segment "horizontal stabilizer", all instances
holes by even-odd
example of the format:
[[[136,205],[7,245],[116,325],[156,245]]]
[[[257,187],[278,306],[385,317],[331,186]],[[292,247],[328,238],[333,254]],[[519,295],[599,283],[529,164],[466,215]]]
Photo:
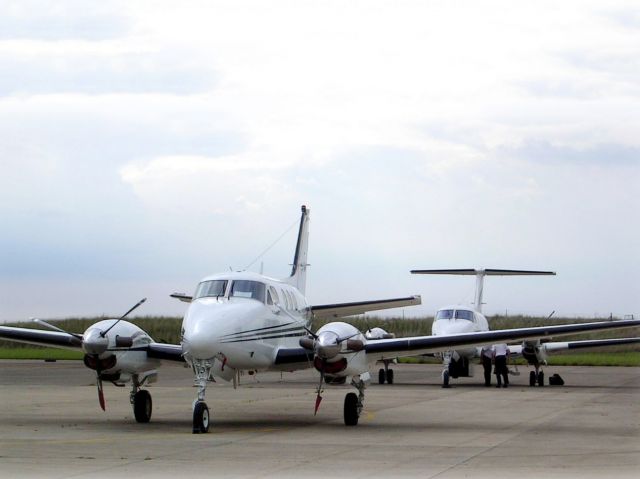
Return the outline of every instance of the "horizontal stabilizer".
[[[170,297],[178,299],[184,302],[191,303],[193,299],[193,297],[184,293],[174,293],[170,295]]]
[[[411,270],[411,274],[431,274],[454,275],[472,275],[483,274],[489,276],[505,276],[528,275],[556,275],[556,273],[552,271],[521,270],[501,269],[496,269],[488,268],[486,269],[431,269]]]
[[[474,269],[469,268],[465,269],[431,269],[411,270],[412,274],[454,275],[463,275],[476,276],[476,287],[474,305],[476,311],[481,312],[482,308],[483,286],[485,276],[516,276],[533,275],[537,276],[546,275],[556,275],[556,273],[551,271],[523,270],[501,269],[488,268],[484,269]]]

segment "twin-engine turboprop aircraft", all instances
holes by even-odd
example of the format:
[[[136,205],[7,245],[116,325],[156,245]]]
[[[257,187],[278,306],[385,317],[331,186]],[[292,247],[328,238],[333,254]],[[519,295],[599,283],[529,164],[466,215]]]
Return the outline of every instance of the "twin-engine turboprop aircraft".
[[[210,429],[210,415],[205,399],[207,382],[215,376],[235,382],[238,372],[272,370],[290,371],[313,367],[320,373],[314,410],[318,412],[323,384],[345,384],[348,378],[357,391],[346,394],[343,411],[345,425],[356,425],[363,407],[365,387],[369,380],[369,368],[377,361],[388,361],[397,357],[435,353],[511,340],[530,340],[579,332],[640,326],[640,321],[605,322],[507,330],[474,332],[460,331],[444,335],[400,338],[389,338],[384,331],[374,331],[364,334],[347,322],[331,321],[315,332],[309,329],[313,318],[339,318],[371,311],[420,304],[420,296],[361,302],[310,306],[305,298],[309,221],[309,210],[303,206],[291,276],[281,281],[249,272],[227,273],[206,277],[199,283],[193,296],[177,293],[172,296],[189,303],[182,325],[182,342],[176,345],[156,343],[141,329],[122,318],[97,322],[80,335],[67,332],[50,325],[56,332],[0,326],[0,339],[83,350],[85,354],[85,364],[96,371],[100,403],[104,406],[101,384],[104,379],[119,385],[131,381],[131,400],[137,422],[149,422],[152,410],[151,395],[141,387],[155,380],[161,360],[186,361],[192,368],[198,390],[193,409],[193,433],[204,433]]]
[[[483,285],[485,276],[555,275],[555,272],[544,271],[494,269],[434,269],[412,270],[411,274],[450,275],[476,275],[476,287],[473,307],[458,305],[447,306],[439,309],[436,313],[432,327],[432,335],[446,337],[455,334],[485,332],[490,330],[487,319],[482,313]],[[535,370],[530,372],[529,381],[530,386],[544,386],[544,373],[540,368],[542,364],[546,364],[547,353],[567,350],[640,343],[640,338],[625,338],[561,342],[551,342],[541,340],[542,338],[524,339],[521,344],[509,345],[510,357],[522,356]],[[472,360],[481,356],[482,347],[447,349],[437,354],[443,360],[442,383],[443,387],[449,387],[450,378],[467,377],[473,376]]]

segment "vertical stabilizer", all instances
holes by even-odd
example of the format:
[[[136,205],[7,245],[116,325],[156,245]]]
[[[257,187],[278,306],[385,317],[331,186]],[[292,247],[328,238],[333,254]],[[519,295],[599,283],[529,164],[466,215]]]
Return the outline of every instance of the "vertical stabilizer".
[[[306,272],[308,265],[307,261],[309,229],[309,215],[310,211],[304,204],[301,208],[301,217],[296,247],[292,267],[292,271],[290,277],[285,280],[285,281],[295,287],[303,294],[305,294],[306,280]]]
[[[441,269],[419,270],[411,270],[411,274],[436,274],[459,275],[476,275],[476,287],[474,301],[474,309],[479,312],[482,312],[483,284],[485,276],[505,276],[528,275],[554,275],[557,273],[550,271],[518,270],[494,269],[489,268],[485,269]]]

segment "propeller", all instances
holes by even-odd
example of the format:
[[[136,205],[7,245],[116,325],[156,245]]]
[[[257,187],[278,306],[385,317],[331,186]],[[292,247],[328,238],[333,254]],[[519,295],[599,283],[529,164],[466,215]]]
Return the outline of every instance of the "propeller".
[[[315,353],[314,365],[320,373],[319,383],[316,390],[316,397],[314,411],[314,415],[316,415],[322,401],[323,385],[327,369],[332,369],[333,365],[338,365],[338,369],[333,368],[336,372],[340,371],[346,367],[346,359],[339,360],[339,362],[329,364],[328,360],[335,358],[340,352],[342,347],[342,343],[346,340],[347,349],[353,351],[359,351],[363,349],[364,345],[363,341],[356,339],[350,339],[361,333],[357,332],[347,336],[341,337],[333,331],[322,331],[318,335],[306,328],[305,329],[311,337],[304,337],[299,340],[300,346]]]
[[[102,372],[115,366],[116,362],[116,356],[111,356],[105,359],[100,359],[99,355],[106,351],[109,343],[107,333],[122,320],[146,301],[146,298],[143,298],[120,317],[110,326],[105,331],[100,331],[96,328],[88,330],[83,340],[83,349],[88,357],[95,363],[97,392],[99,404],[104,412],[106,409],[106,403],[104,397],[102,379]],[[85,357],[85,364],[87,364],[87,357]]]
[[[97,388],[99,404],[103,411],[107,409],[104,397],[102,379],[102,372],[110,369],[114,367],[116,363],[116,357],[114,355],[101,359],[99,356],[107,350],[109,343],[107,333],[117,324],[147,300],[143,298],[125,313],[109,326],[106,330],[102,331],[94,327],[90,327],[84,334],[72,333],[52,324],[40,319],[32,318],[32,321],[55,331],[67,334],[71,337],[71,342],[81,347],[85,354],[84,362],[87,367],[96,371],[97,379]],[[124,337],[116,337],[116,346],[121,347],[130,347],[132,343],[132,338]]]

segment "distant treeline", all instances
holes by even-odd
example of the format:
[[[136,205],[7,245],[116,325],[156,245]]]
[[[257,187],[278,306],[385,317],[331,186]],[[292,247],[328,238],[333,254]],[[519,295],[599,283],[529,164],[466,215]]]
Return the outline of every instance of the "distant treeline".
[[[348,322],[362,331],[375,327],[381,327],[387,331],[399,337],[427,335],[431,334],[431,327],[434,317],[425,317],[404,319],[400,317],[383,318],[372,316],[344,318],[340,321]],[[156,342],[179,344],[182,319],[181,317],[163,317],[149,316],[135,318],[128,321],[137,325],[149,334]],[[488,317],[491,330],[505,329],[584,322],[602,321],[602,319],[553,318],[521,316],[511,316],[497,315]],[[82,333],[91,325],[105,318],[75,318],[49,321],[67,332]],[[563,337],[562,340],[585,339],[598,339],[620,337],[637,337],[640,333],[640,327],[631,329],[583,334]],[[45,329],[40,325],[33,323],[16,323],[11,326],[39,329]],[[24,347],[20,343],[0,341],[0,347]],[[329,321],[316,321],[312,324],[312,330],[316,330]],[[629,346],[625,348],[618,347],[614,350],[635,350],[634,346]]]

